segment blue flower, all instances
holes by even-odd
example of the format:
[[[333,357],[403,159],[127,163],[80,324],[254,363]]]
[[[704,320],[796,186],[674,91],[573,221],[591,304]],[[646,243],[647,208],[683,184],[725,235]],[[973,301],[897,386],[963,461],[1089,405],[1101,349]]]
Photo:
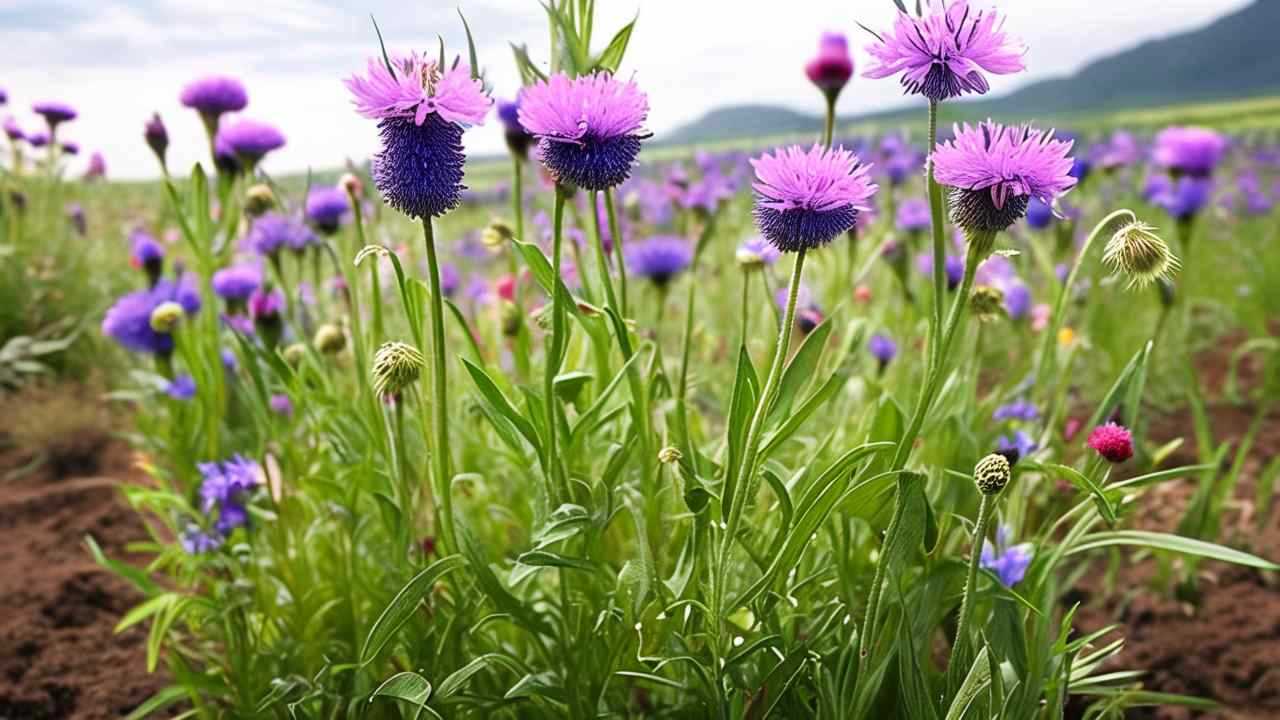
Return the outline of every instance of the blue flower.
[[[1012,534],[1009,526],[1001,524],[997,529],[994,549],[989,541],[984,541],[980,557],[980,563],[982,568],[992,571],[1006,587],[1012,587],[1022,580],[1034,557],[1034,550],[1031,543],[1024,543],[1016,545],[1009,545]]]
[[[168,383],[165,391],[170,397],[180,400],[189,400],[195,397],[197,387],[193,378],[189,375],[184,374],[177,377]]]
[[[193,524],[188,524],[180,536],[180,544],[188,554],[193,555],[203,554],[214,551],[221,547],[224,542],[224,537],[216,532],[210,533]]]
[[[1019,459],[1027,457],[1039,447],[1028,433],[1022,430],[1016,430],[1011,437],[1002,435],[997,440],[998,451],[1009,459],[1011,464],[1016,463]]]
[[[1019,420],[1027,422],[1033,422],[1039,418],[1038,408],[1031,402],[1024,400],[1017,400],[998,407],[993,414],[993,419],[997,421],[1014,420]]]
[[[248,517],[245,505],[249,495],[258,484],[259,466],[254,462],[236,454],[226,461],[196,464],[204,479],[199,490],[202,512],[211,515],[216,511],[218,516],[214,527],[224,535],[247,524]]]

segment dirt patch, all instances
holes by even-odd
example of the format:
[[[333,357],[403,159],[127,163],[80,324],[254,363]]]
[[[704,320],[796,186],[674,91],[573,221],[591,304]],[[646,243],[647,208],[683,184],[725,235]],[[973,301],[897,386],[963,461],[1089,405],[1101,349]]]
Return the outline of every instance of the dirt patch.
[[[116,478],[130,478],[129,451],[122,443],[104,442],[89,456],[78,457],[106,477],[69,477],[64,466],[45,466],[0,484],[0,534],[4,539],[4,551],[0,553],[0,720],[93,720],[123,717],[169,682],[162,673],[145,673],[147,628],[138,626],[118,635],[113,630],[121,615],[142,599],[130,585],[94,564],[82,539],[90,534],[110,557],[125,558],[126,543],[147,538],[144,527],[119,496]],[[10,451],[0,457],[0,477],[30,461],[22,452]]]

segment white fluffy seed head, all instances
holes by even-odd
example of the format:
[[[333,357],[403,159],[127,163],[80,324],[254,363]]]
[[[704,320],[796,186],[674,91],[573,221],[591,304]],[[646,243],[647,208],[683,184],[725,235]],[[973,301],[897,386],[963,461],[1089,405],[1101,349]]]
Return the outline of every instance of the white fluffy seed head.
[[[1145,287],[1159,280],[1169,280],[1180,268],[1180,262],[1168,245],[1156,232],[1156,228],[1140,221],[1134,221],[1123,227],[1111,237],[1104,249],[1103,260],[1115,273],[1125,275],[1129,280],[1129,287]]]

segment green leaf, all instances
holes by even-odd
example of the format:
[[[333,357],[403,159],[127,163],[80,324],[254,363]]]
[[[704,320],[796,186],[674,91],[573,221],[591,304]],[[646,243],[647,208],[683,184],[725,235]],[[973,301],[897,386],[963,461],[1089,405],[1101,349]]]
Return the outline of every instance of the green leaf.
[[[1095,533],[1084,537],[1068,551],[1067,556],[1099,548],[1115,546],[1137,546],[1208,558],[1264,570],[1280,570],[1280,565],[1250,554],[1212,543],[1165,533],[1131,530],[1123,530]]]
[[[979,652],[951,704],[944,720],[962,720],[973,702],[991,684],[991,666],[988,659],[988,648],[984,646]]]
[[[188,693],[187,688],[177,685],[173,685],[164,688],[136,707],[130,714],[126,716],[125,720],[140,720],[187,697]]]
[[[506,656],[498,653],[489,653],[477,657],[445,678],[434,693],[434,697],[444,699],[460,692],[471,677],[492,664],[502,665],[513,672],[519,672],[518,665]]]
[[[759,380],[745,346],[740,346],[735,381],[732,389],[727,430],[729,462],[726,469],[721,506],[723,518],[727,520],[730,514],[732,499],[735,493],[739,465],[742,459],[746,433],[759,396]]]
[[[1152,347],[1149,341],[1145,346],[1134,355],[1106,394],[1088,423],[1085,427],[1091,428],[1101,424],[1119,404],[1130,381],[1136,374],[1145,373],[1145,367]],[[1128,408],[1128,413],[1136,413],[1136,409]]]
[[[401,672],[384,681],[371,695],[370,699],[378,697],[387,697],[405,701],[423,708],[431,696],[432,688],[431,684],[419,674],[412,672]]]
[[[393,79],[398,79],[388,55],[383,38],[375,18],[371,12],[370,17],[373,24],[378,40],[384,64]]]
[[[519,413],[484,370],[462,357],[462,363],[483,397],[483,405],[493,411],[497,417],[490,417],[491,423],[500,434],[509,432],[512,427],[531,444],[537,454],[541,454],[541,444],[532,422]],[[512,449],[520,450],[517,442]],[[509,446],[513,444],[512,440],[508,442]]]
[[[824,405],[840,391],[848,381],[849,377],[846,371],[837,370],[793,412],[789,414],[777,429],[765,436],[760,453],[760,461],[764,460],[785,441],[791,437],[815,411]]]
[[[468,23],[460,8],[457,11],[463,23],[468,46],[469,65],[472,79],[476,80],[481,78],[479,67],[475,43]]]
[[[779,418],[784,418],[789,415],[795,399],[803,388],[812,381],[832,330],[830,318],[824,320],[806,336],[803,342],[784,370],[777,395],[769,418],[771,422]]]
[[[1101,489],[1090,478],[1071,467],[1058,464],[1048,464],[1043,467],[1066,478],[1074,485],[1083,492],[1090,494],[1093,498],[1100,512],[1109,525],[1114,525],[1117,520],[1116,512],[1110,501]]]
[[[385,646],[417,609],[422,600],[430,593],[435,583],[446,574],[463,566],[465,562],[460,555],[452,555],[436,561],[412,578],[397,594],[383,611],[371,628],[360,654],[360,662],[362,666],[373,661]]]
[[[511,45],[515,58],[516,64],[521,76],[522,84],[528,86],[547,79],[547,75],[536,66],[529,57],[526,46],[518,46],[513,43]]]
[[[596,61],[594,67],[616,73],[622,62],[636,19],[634,19],[618,31]]]

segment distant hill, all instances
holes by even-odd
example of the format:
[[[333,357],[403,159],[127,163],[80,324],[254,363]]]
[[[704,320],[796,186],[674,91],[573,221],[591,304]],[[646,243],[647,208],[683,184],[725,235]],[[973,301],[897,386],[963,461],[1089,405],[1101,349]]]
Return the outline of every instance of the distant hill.
[[[1280,28],[1280,0],[1256,0],[1252,4],[1199,29],[1151,41],[1092,62],[1071,76],[1049,79],[1028,85],[1006,96],[944,105],[952,116],[1004,115],[1045,117],[1102,112],[1211,100],[1235,99],[1280,94],[1280,49],[1277,45],[1277,32]],[[715,109],[695,121],[657,138],[662,144],[696,144],[736,138],[813,133],[822,121],[820,116],[767,105],[744,105]],[[841,125],[857,121],[890,121],[910,110],[898,109],[867,115],[841,117]]]

